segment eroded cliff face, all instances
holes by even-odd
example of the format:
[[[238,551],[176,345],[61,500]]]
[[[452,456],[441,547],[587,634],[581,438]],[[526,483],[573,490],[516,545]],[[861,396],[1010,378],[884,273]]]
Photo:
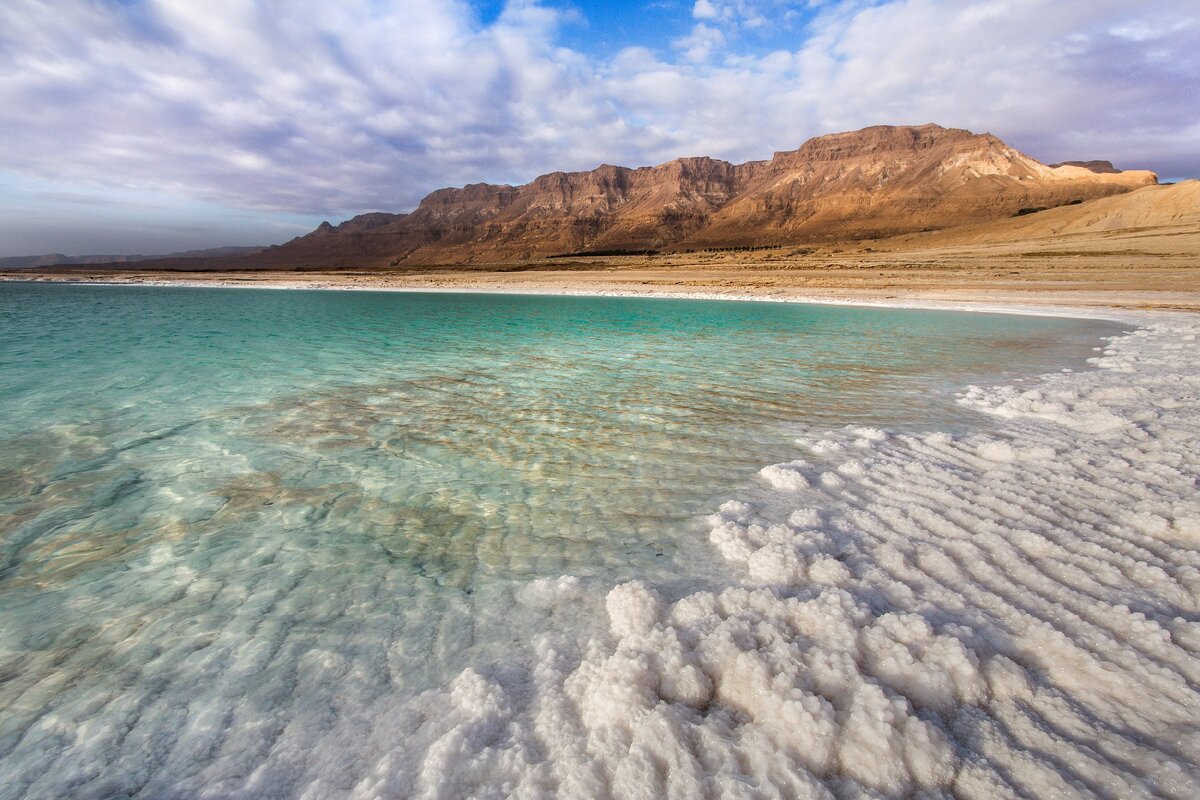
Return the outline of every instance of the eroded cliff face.
[[[759,176],[691,238],[690,246],[739,244],[747,230],[760,240],[787,243],[872,238],[1009,217],[1022,208],[1052,206],[1123,192],[1156,182],[1156,176],[1147,172],[1101,174],[1076,166],[1047,167],[989,135],[928,125],[919,127],[880,126],[812,139],[795,151],[776,154]]]
[[[1045,166],[989,135],[925,124],[921,126],[882,126],[813,138],[796,150],[776,153],[771,160],[736,165],[707,157],[681,158],[655,167],[631,168],[607,165],[586,172],[550,173],[522,186],[476,184],[431,192],[410,215],[366,214],[265,251],[257,260],[275,266],[363,266],[494,263],[580,252],[624,250],[681,250],[710,247],[754,246],[872,238],[1009,217],[1024,208],[1049,207],[1125,192],[1158,181],[1147,171],[1097,171],[1091,163]]]

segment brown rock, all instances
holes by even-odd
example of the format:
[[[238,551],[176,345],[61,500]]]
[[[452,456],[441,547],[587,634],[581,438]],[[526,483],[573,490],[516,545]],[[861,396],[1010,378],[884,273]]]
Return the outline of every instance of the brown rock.
[[[1115,168],[1111,161],[1103,160],[1092,160],[1088,161],[1068,161],[1050,165],[1051,167],[1072,166],[1081,167],[1097,173],[1118,173],[1122,171]]]
[[[313,233],[243,260],[238,266],[321,267],[498,263],[584,252],[661,250],[786,244],[874,238],[1011,217],[1022,209],[1047,208],[1129,191],[1158,181],[1151,172],[1098,169],[1095,162],[1047,166],[1011,148],[992,135],[927,125],[911,127],[878,126],[810,139],[797,150],[776,153],[772,159],[736,165],[706,157],[682,158],[654,167],[631,168],[604,165],[588,172],[550,173],[522,186],[478,184],[438,190],[427,196],[411,214],[365,214],[333,227],[324,224]]]

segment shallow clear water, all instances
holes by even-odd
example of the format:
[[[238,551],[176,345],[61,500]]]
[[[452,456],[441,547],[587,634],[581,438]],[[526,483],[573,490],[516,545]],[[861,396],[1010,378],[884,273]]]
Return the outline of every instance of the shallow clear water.
[[[27,787],[39,771],[88,763],[117,783],[105,790],[153,795],[156,777],[245,752],[246,763],[258,763],[282,728],[303,719],[319,745],[332,720],[366,719],[377,702],[438,685],[466,665],[520,657],[534,627],[590,629],[599,592],[549,610],[516,601],[530,579],[572,574],[603,588],[633,576],[653,580],[671,594],[702,583],[719,568],[696,521],[772,463],[792,457],[801,430],[856,424],[901,429],[963,430],[988,424],[953,398],[963,386],[1082,366],[1114,324],[1038,317],[757,303],[528,296],[56,286],[0,283],[0,773]],[[214,752],[195,752],[195,725],[211,727]]]

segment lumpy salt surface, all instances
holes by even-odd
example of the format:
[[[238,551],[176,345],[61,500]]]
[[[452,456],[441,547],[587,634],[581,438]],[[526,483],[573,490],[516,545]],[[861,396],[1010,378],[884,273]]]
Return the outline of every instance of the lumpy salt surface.
[[[1200,527],[1195,321],[1161,315],[1130,324],[1001,315],[673,300],[0,285],[0,797],[596,797],[1197,796]]]

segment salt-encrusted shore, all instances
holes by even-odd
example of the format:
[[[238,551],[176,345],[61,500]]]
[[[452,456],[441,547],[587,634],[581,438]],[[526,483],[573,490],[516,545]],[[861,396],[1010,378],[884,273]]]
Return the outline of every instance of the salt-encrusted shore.
[[[1179,297],[1163,292],[1151,292],[1147,295],[1125,292],[1080,295],[1049,292],[994,293],[980,290],[945,291],[941,292],[838,288],[821,291],[805,291],[801,286],[773,289],[735,284],[719,287],[687,282],[676,284],[576,280],[538,279],[505,283],[489,273],[483,280],[475,276],[420,276],[364,281],[345,276],[318,274],[295,278],[259,274],[248,279],[218,272],[203,276],[178,276],[167,274],[96,276],[83,279],[68,274],[48,276],[31,273],[27,281],[10,273],[0,277],[0,283],[40,282],[87,286],[128,286],[239,289],[341,291],[588,297],[615,297],[741,301],[963,311],[1115,320],[1136,323],[1150,313],[1191,312],[1192,302],[1200,303],[1200,292]]]
[[[537,666],[517,679],[468,669],[445,691],[426,695],[427,718],[403,755],[386,758],[360,795],[476,796],[490,789],[512,796],[832,797],[901,796],[924,792],[957,797],[1195,797],[1200,790],[1200,407],[1200,377],[1195,368],[1200,321],[1190,316],[1146,315],[1143,328],[1117,338],[1097,357],[1094,372],[1049,375],[1033,387],[968,388],[961,401],[996,418],[999,429],[987,435],[897,435],[873,429],[815,430],[797,442],[797,460],[763,469],[761,479],[771,490],[749,503],[733,498],[710,518],[711,540],[732,567],[729,587],[665,603],[653,587],[635,583],[615,587],[606,598],[611,634],[575,661],[548,636],[537,644]],[[571,602],[578,585],[568,578],[531,585],[530,603]]]
[[[1131,329],[1096,354],[1095,371],[1053,374],[1021,385],[963,388],[961,401],[995,420],[987,435],[901,434],[872,429],[809,430],[796,441],[796,459],[763,468],[757,494],[731,498],[709,518],[709,539],[730,567],[727,586],[668,601],[655,586],[634,582],[607,591],[608,633],[580,651],[550,631],[535,641],[532,665],[468,668],[448,686],[345,727],[345,748],[291,758],[287,786],[304,796],[405,797],[895,797],[1195,797],[1200,791],[1200,492],[1200,316],[1062,307],[1057,313],[1106,316],[1128,322]],[[575,603],[589,588],[570,576],[530,583],[519,595],[528,608],[553,608]],[[213,791],[222,796],[269,796],[279,767],[263,763],[242,781],[231,774]],[[305,664],[305,682],[352,681],[344,662],[314,659]],[[275,748],[285,754],[322,737],[288,729]],[[203,751],[218,734],[203,727],[180,733]],[[207,769],[171,785],[203,795]],[[1044,313],[1052,309],[982,303],[963,307]],[[885,303],[920,307],[933,302],[910,298]]]

